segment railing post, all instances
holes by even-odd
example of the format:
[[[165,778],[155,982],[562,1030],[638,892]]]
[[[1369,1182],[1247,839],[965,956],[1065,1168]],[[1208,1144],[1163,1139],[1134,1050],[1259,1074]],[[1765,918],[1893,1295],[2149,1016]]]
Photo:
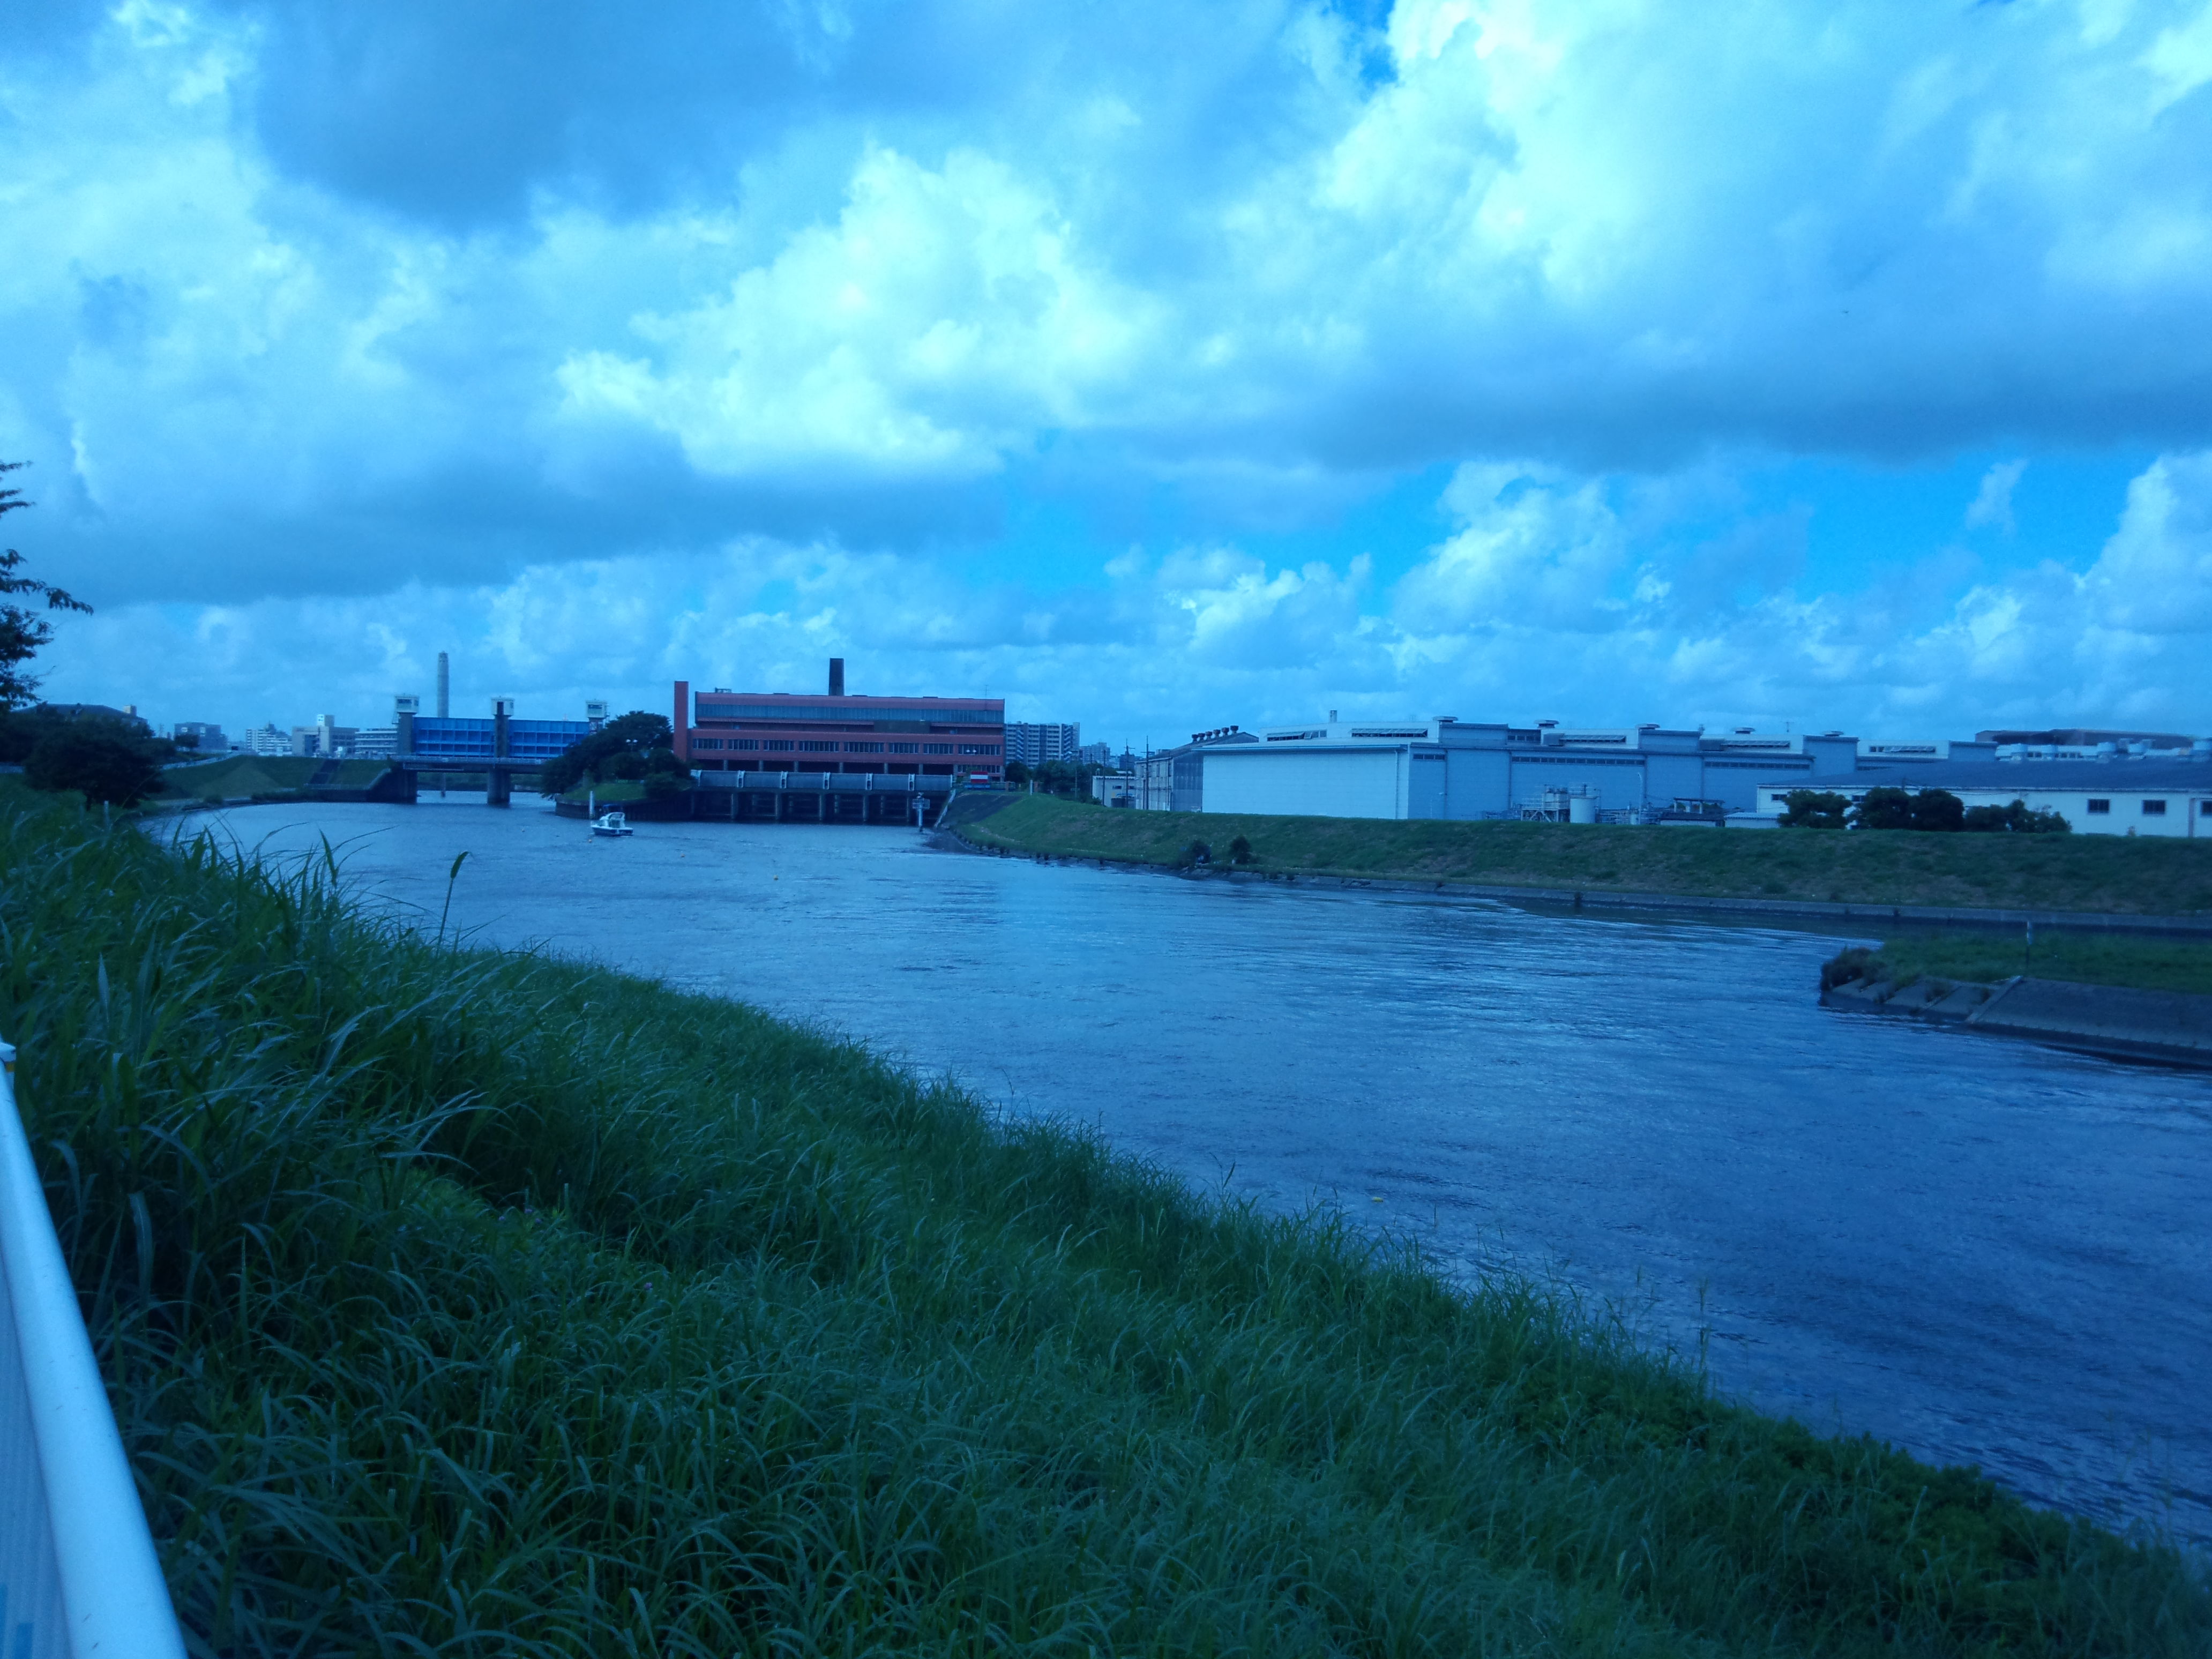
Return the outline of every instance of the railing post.
[[[12,1659],[183,1659],[184,1649],[159,1563],[16,1107],[13,1083],[15,1048],[0,1042],[0,1550],[1,1649]]]

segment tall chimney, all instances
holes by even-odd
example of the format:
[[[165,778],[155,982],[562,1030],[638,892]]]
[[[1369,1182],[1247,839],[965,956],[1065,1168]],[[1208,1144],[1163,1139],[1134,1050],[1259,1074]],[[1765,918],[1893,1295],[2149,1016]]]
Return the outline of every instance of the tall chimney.
[[[845,695],[845,663],[843,658],[830,658],[829,663],[829,696],[840,698]]]
[[[443,720],[450,717],[450,677],[448,654],[442,651],[438,654],[435,704],[437,717]]]

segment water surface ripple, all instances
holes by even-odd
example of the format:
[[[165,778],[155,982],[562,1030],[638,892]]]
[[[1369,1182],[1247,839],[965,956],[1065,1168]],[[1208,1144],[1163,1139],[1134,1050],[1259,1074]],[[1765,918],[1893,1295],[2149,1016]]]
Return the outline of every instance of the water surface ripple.
[[[1815,975],[1835,937],[1701,923],[1540,915],[1474,901],[1198,881],[930,852],[909,830],[652,824],[615,843],[532,806],[499,814],[456,798],[446,805],[247,809],[213,818],[246,843],[295,851],[329,835],[370,893],[437,915],[453,855],[469,850],[452,914],[486,943],[541,944],[835,1028],[1018,1108],[1078,1118],[1194,1180],[1291,1208],[1324,1201],[1411,1231],[1455,1267],[1510,1264],[1624,1310],[1652,1341],[1706,1352],[1723,1390],[1820,1427],[1872,1431],[1933,1462],[1972,1462],[2036,1501],[2212,1545],[2212,1079],[1818,1007]]]

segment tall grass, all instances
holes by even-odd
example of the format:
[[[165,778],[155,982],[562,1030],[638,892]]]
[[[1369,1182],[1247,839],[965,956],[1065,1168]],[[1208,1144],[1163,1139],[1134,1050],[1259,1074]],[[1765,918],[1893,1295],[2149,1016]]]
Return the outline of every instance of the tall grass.
[[[1516,1285],[1468,1295],[1333,1223],[1222,1206],[1062,1127],[994,1121],[969,1097],[757,1012],[583,965],[443,946],[349,908],[325,860],[276,872],[200,844],[179,854],[56,809],[0,805],[0,1027],[22,1048],[19,1079],[44,1176],[180,1611],[201,1653],[891,1654],[2203,1654],[2212,1643],[2212,1591],[2183,1557],[2024,1507],[1977,1477],[1719,1404],[1691,1376]]]
[[[2023,932],[1914,930],[1893,931],[1864,970],[1869,977],[1893,980],[1901,986],[1922,978],[1989,983],[2020,975],[2080,982],[2212,994],[2212,940],[2045,929],[2031,942]]]

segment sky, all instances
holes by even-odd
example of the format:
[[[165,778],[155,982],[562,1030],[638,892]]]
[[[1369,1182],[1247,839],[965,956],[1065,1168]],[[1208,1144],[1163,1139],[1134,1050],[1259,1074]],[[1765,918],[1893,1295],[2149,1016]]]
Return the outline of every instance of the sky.
[[[586,697],[665,711],[671,682],[813,692],[838,654],[856,691],[1005,696],[1011,719],[1080,720],[1087,738],[1164,745],[1203,727],[1358,715],[1829,729],[1897,738],[2056,722],[2212,731],[2212,0],[1774,6],[1771,0],[1017,4],[1009,0],[673,0],[644,9],[550,0],[129,0],[110,6],[9,0],[0,57],[0,452],[38,507],[6,522],[31,571],[91,601],[42,657],[51,699],[136,704],[155,721],[380,723],[452,653],[457,714],[510,695],[524,716],[577,717]]]

